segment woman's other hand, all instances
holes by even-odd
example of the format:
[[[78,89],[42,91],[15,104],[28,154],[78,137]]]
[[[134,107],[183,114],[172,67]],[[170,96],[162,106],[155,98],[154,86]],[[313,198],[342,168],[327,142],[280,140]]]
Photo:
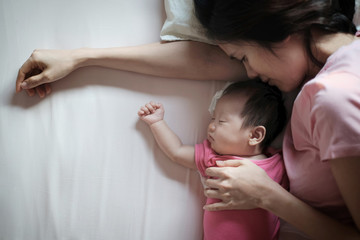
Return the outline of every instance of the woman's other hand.
[[[36,92],[40,97],[44,97],[49,94],[50,94],[51,90],[50,83],[58,80],[64,77],[76,69],[75,58],[72,50],[34,50],[32,54],[22,66],[19,70],[16,82],[16,92],[20,92],[23,88],[26,90],[29,96],[33,96]]]
[[[207,197],[212,198],[223,200],[220,202],[204,206],[204,209],[210,211],[237,209],[250,209],[262,207],[262,202],[268,191],[275,182],[270,178],[264,170],[248,160],[228,160],[226,161],[221,161],[217,162],[218,167],[211,167],[206,170],[206,174],[211,177],[205,181],[206,188],[204,192]]]

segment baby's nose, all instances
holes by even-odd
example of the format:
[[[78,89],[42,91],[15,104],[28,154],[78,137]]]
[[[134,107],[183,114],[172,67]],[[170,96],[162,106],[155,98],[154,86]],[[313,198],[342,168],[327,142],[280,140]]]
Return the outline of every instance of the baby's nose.
[[[215,126],[214,122],[211,122],[208,127],[209,131],[214,131],[215,130]]]

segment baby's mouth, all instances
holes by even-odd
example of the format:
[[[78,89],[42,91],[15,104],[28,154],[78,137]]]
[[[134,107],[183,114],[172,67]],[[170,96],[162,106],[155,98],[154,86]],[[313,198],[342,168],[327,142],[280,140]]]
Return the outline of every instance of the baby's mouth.
[[[209,134],[208,136],[208,140],[212,142],[214,142],[214,138]]]

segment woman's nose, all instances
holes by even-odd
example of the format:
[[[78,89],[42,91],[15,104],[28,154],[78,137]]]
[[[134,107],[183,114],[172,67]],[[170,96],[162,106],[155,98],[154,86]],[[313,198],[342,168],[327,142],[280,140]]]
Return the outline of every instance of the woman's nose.
[[[257,77],[258,77],[257,71],[256,73],[251,67],[246,64],[244,64],[245,66],[246,71],[249,79],[253,79]]]

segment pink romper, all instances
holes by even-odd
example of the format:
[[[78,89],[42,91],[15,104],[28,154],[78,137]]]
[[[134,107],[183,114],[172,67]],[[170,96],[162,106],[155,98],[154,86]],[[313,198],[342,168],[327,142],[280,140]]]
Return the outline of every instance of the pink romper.
[[[262,209],[254,209],[250,210],[239,210],[213,211],[205,211],[203,220],[204,234],[204,240],[276,240],[278,236],[278,232],[280,225],[278,217]],[[210,148],[210,143],[206,140],[201,144],[197,144],[195,147],[195,159],[198,170],[203,177],[206,177],[205,172],[206,168],[216,165],[216,160],[243,159],[239,157],[228,155],[219,155]],[[265,170],[270,177],[275,181],[282,184],[286,187],[287,186],[287,182],[281,154],[277,153],[266,159],[258,160],[251,160],[256,164]],[[206,204],[214,203],[218,200],[207,198]]]

